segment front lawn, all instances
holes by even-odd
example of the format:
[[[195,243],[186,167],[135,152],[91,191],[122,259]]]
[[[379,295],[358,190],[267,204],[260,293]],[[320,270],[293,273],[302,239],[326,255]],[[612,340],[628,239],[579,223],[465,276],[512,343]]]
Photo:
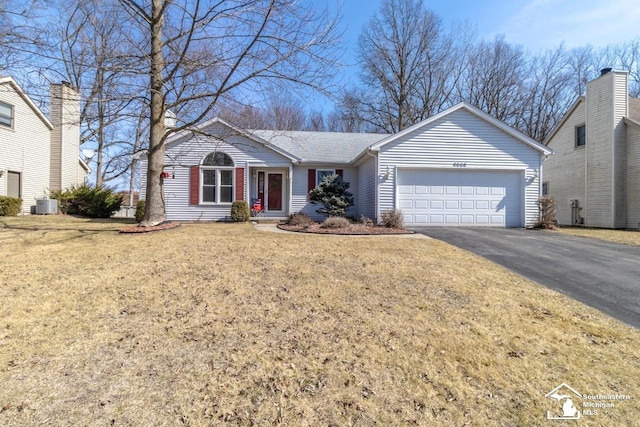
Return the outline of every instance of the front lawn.
[[[615,402],[615,408],[600,409],[587,425],[638,425],[640,378],[640,334],[634,329],[471,254],[435,240],[380,237],[347,237],[259,232],[247,224],[187,224],[173,230],[135,235],[117,234],[123,225],[65,218],[0,218],[0,426],[134,425],[138,426],[213,425],[321,425],[328,426],[453,425],[504,426],[547,425],[546,411],[562,414],[562,404],[544,395],[563,382],[584,394],[629,394],[635,399]]]
[[[640,246],[640,232],[636,231],[601,229],[580,228],[572,227],[563,227],[558,229],[561,233],[570,235],[593,238],[602,240],[634,246]]]

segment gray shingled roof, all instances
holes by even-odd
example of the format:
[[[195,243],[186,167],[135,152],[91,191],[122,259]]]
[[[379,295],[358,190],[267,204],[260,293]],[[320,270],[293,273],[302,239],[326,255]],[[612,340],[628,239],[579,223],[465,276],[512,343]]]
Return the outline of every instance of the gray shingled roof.
[[[294,131],[253,130],[249,130],[248,132],[301,159],[302,163],[349,163],[353,160],[369,146],[389,136],[385,134],[357,133],[324,132]]]

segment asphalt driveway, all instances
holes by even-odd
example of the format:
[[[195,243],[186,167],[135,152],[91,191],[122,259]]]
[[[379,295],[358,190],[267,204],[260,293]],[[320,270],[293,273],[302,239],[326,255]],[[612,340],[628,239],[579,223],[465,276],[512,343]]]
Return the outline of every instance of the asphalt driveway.
[[[492,228],[415,227],[415,231],[446,242],[479,255],[543,285],[561,292],[635,327],[640,329],[640,248],[586,238],[536,230]]]

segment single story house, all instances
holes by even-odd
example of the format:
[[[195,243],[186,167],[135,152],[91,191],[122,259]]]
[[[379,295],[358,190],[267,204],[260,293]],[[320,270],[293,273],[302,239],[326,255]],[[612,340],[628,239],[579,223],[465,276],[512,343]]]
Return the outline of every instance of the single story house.
[[[80,105],[78,93],[66,83],[50,85],[50,112],[49,119],[25,93],[12,77],[0,77],[0,196],[8,196],[22,199],[22,214],[35,213],[37,199],[45,198],[51,190],[63,189],[84,182],[90,171],[89,167],[79,158],[80,128]]]
[[[606,228],[619,228],[640,229],[640,99],[628,97],[628,72],[602,69],[600,76],[587,84],[586,94],[577,99],[545,142],[556,154],[545,163],[544,191],[557,200],[558,224],[564,225]]]
[[[541,193],[542,163],[551,150],[467,103],[461,103],[394,135],[264,130],[244,130],[217,118],[203,124],[197,132],[183,131],[172,136],[165,146],[165,170],[170,176],[162,182],[168,220],[227,220],[233,200],[261,199],[265,217],[282,218],[301,211],[319,220],[316,206],[309,203],[308,194],[326,174],[338,173],[348,183],[356,203],[348,214],[376,219],[386,210],[401,209],[406,225],[478,226],[521,227],[533,224],[540,216],[537,201]],[[146,181],[146,161],[143,157],[142,182]]]

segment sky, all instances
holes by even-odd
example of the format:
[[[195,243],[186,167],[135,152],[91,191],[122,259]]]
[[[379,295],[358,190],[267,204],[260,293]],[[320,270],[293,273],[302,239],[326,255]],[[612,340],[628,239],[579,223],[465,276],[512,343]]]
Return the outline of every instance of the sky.
[[[425,5],[439,16],[446,27],[459,24],[467,23],[476,28],[479,38],[490,40],[502,33],[509,44],[521,45],[524,49],[534,53],[556,48],[562,43],[568,49],[590,44],[595,47],[624,42],[640,37],[640,0],[424,0]],[[362,29],[379,8],[383,0],[343,0],[342,13],[342,24],[345,31],[344,35],[347,51],[345,58],[344,82],[356,81],[358,68],[354,60],[359,35]],[[332,104],[326,103],[321,109],[326,110],[332,109]]]

